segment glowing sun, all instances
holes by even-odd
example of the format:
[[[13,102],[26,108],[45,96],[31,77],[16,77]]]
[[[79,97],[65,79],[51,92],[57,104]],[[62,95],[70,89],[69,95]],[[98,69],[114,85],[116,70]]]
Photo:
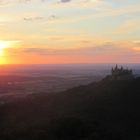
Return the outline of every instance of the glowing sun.
[[[11,43],[8,41],[0,41],[0,55],[3,55],[3,52],[5,48],[9,47]]]
[[[0,49],[6,48],[9,44],[9,41],[0,41]]]
[[[0,40],[0,56],[3,56],[6,48],[14,47],[12,46],[16,44],[14,43],[17,43],[17,41],[6,41]]]

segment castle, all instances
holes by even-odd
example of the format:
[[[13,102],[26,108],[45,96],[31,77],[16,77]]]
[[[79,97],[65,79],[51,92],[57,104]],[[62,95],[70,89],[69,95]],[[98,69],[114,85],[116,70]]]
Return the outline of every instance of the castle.
[[[124,69],[121,65],[120,69],[117,64],[115,67],[116,68],[112,68],[111,73],[110,79],[111,78],[113,80],[129,80],[134,78],[132,70]]]

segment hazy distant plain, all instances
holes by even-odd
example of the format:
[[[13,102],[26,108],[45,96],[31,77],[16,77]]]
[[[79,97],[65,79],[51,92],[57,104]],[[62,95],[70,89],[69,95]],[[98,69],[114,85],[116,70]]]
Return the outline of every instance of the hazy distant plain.
[[[81,85],[85,85],[89,83],[98,81],[100,80],[107,75],[110,74],[111,67],[116,65],[114,64],[62,64],[64,65],[60,64],[55,65],[5,65],[1,66],[0,81],[0,99],[2,103],[9,100],[9,99],[23,97],[30,94],[45,94],[63,91],[64,90]],[[124,67],[132,69],[134,73],[136,76],[140,75],[140,65],[138,64],[123,64]]]

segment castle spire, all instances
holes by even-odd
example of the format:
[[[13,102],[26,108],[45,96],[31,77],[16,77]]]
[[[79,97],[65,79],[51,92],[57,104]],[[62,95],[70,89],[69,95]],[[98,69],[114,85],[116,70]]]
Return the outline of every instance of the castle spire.
[[[132,70],[127,69],[129,68],[124,69],[122,65],[120,68],[119,68],[117,64],[116,64],[115,68],[112,68],[111,70],[112,76],[111,74],[112,78],[117,79],[125,80],[126,79],[133,79],[134,78]]]
[[[115,70],[119,69],[118,68],[118,65],[116,64]]]

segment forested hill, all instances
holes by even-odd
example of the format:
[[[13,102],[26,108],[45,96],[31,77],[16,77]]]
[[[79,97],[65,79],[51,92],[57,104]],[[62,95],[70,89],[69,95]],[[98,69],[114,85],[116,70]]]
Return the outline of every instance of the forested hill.
[[[111,80],[106,78],[101,81],[97,83],[92,83],[88,85],[76,87],[68,90],[64,92],[46,95],[40,94],[31,95],[26,98],[15,101],[8,104],[2,105],[0,108],[0,116],[1,121],[0,130],[0,139],[5,140],[38,140],[42,139],[51,140],[136,140],[140,139],[140,78],[136,78],[129,80]]]

